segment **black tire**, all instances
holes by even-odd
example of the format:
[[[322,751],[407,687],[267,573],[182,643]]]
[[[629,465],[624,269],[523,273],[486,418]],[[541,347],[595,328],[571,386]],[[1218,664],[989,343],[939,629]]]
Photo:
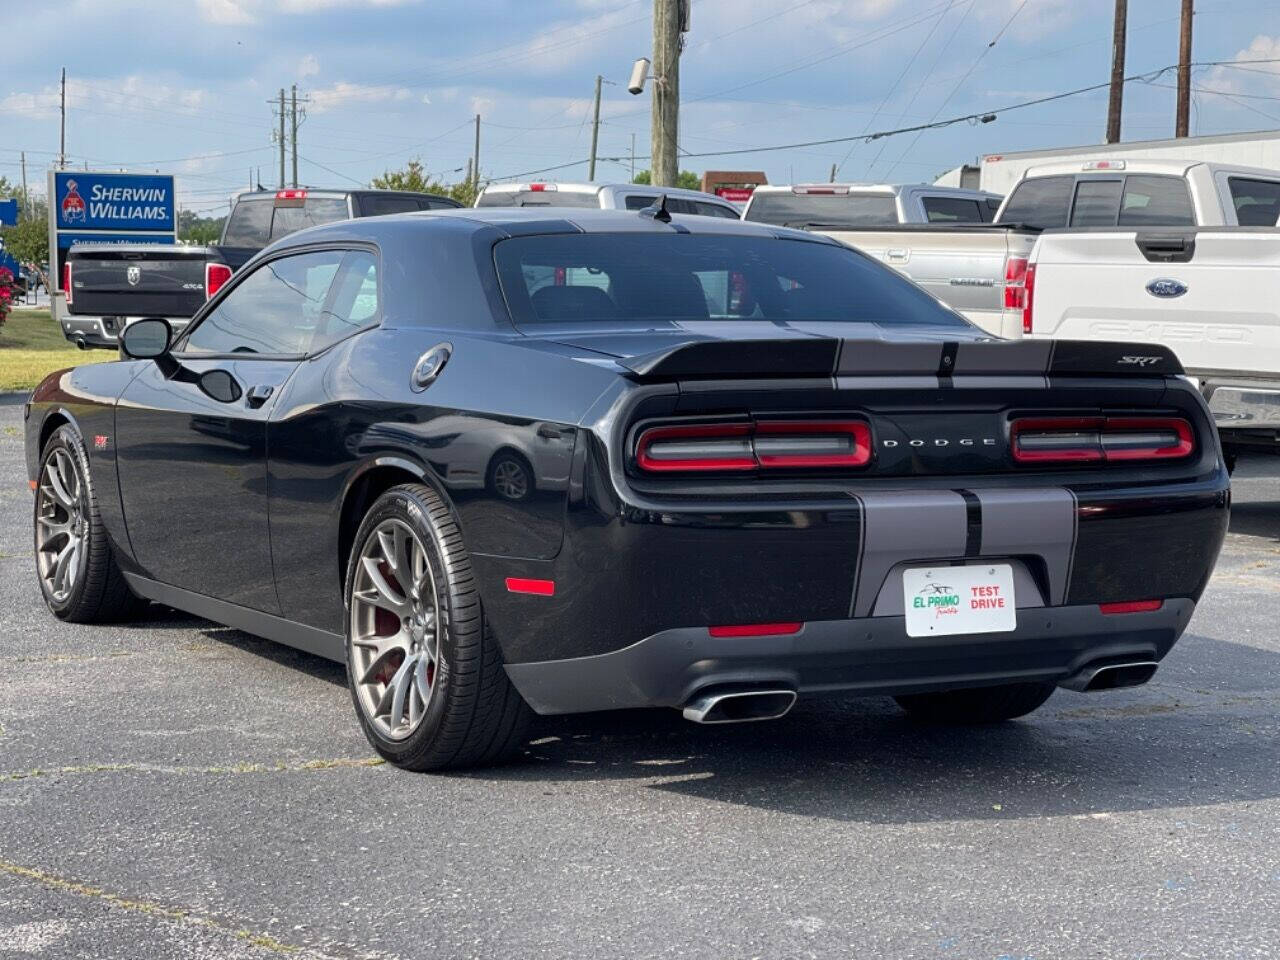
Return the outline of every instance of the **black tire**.
[[[533,498],[536,489],[532,466],[522,454],[509,449],[499,451],[494,455],[486,472],[486,483],[489,490],[497,497],[508,502],[523,503]],[[499,471],[503,466],[516,468],[517,472],[500,482]],[[512,491],[518,489],[518,493]]]
[[[348,685],[360,724],[374,750],[387,761],[407,770],[426,771],[498,764],[511,758],[523,742],[533,714],[507,677],[498,645],[484,616],[469,557],[452,509],[435,490],[425,485],[407,484],[392,488],[378,499],[367,512],[355,536],[344,588],[346,619]],[[400,520],[417,534],[432,572],[438,598],[438,663],[433,690],[420,725],[404,739],[396,740],[384,735],[367,715],[356,687],[352,592],[356,581],[356,568],[367,542],[386,520]]]
[[[998,686],[899,696],[894,700],[911,715],[926,722],[948,724],[989,724],[1013,719],[1030,714],[1046,702],[1055,690],[1055,685],[1050,683],[1017,683]]]
[[[100,513],[86,452],[81,438],[71,426],[63,425],[53,433],[43,449],[33,512],[34,544],[37,557],[37,578],[45,603],[56,617],[67,622],[86,623],[108,623],[137,618],[147,608],[147,601],[137,597],[127,585],[114,556]],[[79,477],[79,504],[83,556],[77,578],[65,596],[59,598],[40,571],[40,516],[53,457],[64,455]]]

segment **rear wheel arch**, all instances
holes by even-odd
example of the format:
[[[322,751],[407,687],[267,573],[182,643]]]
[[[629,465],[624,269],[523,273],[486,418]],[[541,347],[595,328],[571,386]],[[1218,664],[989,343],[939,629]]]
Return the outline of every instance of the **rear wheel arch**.
[[[356,534],[367,512],[383,493],[395,486],[407,483],[421,483],[429,485],[447,502],[452,503],[434,474],[417,462],[407,458],[390,456],[377,458],[360,469],[350,483],[344,495],[340,513],[337,564],[338,582],[341,590],[345,585],[348,565]]]

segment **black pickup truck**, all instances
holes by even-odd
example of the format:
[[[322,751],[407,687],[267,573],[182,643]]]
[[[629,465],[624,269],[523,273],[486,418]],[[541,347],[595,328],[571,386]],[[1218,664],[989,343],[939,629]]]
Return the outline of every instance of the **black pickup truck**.
[[[462,206],[447,196],[400,191],[287,189],[244,193],[237,198],[218,244],[209,246],[77,244],[68,253],[61,280],[67,310],[59,319],[65,338],[82,348],[97,347],[115,349],[125,324],[143,317],[165,317],[176,331],[182,330],[197,310],[243,264],[266,245],[303,228],[346,219]]]

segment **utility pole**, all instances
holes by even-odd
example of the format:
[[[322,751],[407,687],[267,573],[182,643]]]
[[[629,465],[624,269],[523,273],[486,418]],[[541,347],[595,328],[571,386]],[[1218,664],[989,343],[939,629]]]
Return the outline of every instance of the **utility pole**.
[[[1127,0],[1115,0],[1115,8],[1113,32],[1113,57],[1106,139],[1105,143],[1118,143],[1121,138],[1121,121],[1125,63],[1127,15]]]
[[[480,165],[479,161],[480,153],[480,135],[481,117],[478,113],[475,117],[475,125],[474,148],[472,163],[472,170],[474,188],[478,195],[480,188]]]
[[[63,66],[61,73],[61,104],[59,168],[65,170],[66,166],[65,139],[66,115],[66,70]]]
[[[297,84],[292,84],[291,89],[291,107],[290,111],[291,125],[292,171],[292,187],[296,189],[299,185],[298,180],[298,157],[297,140],[298,128],[300,120],[305,118],[305,105],[300,118],[299,111],[299,102],[304,104],[310,101],[304,96],[300,102],[297,93]]]
[[[284,189],[286,182],[285,175],[286,153],[285,122],[285,93],[284,88],[280,88],[279,95],[279,188]]]
[[[1192,25],[1194,13],[1194,0],[1182,0],[1178,75],[1177,82],[1177,97],[1175,137],[1182,138],[1189,136],[1190,104],[1190,90],[1191,82],[1190,71],[1192,47]]]
[[[658,186],[675,186],[678,175],[677,149],[679,104],[679,62],[681,43],[682,9],[687,0],[654,0],[653,29],[653,69],[654,83],[652,97],[651,130],[651,183]]]
[[[588,181],[594,182],[595,178],[598,136],[600,121],[601,94],[603,77],[597,74],[595,81],[593,125],[588,174]]]
[[[635,133],[632,131],[631,136],[630,163],[630,182],[635,183]]]
[[[29,207],[29,200],[25,159],[25,151],[21,151],[21,158],[22,187],[23,205],[22,215],[25,219],[30,216]]]

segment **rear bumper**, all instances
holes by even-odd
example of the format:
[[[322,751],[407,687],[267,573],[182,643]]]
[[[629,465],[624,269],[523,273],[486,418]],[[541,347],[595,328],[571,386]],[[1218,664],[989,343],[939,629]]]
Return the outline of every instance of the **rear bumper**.
[[[117,348],[120,334],[127,325],[142,317],[96,316],[65,314],[60,319],[63,335],[69,341],[85,348],[89,347],[112,349]],[[179,318],[165,317],[176,334],[180,332],[190,323],[190,318]]]
[[[1263,430],[1274,431],[1280,428],[1280,383],[1262,384],[1205,380],[1202,387],[1216,424],[1220,430]]]
[[[1026,681],[1062,683],[1094,662],[1159,661],[1168,653],[1187,625],[1195,605],[1191,599],[1168,599],[1158,611],[1107,616],[1096,605],[1019,609],[1017,630],[1009,633],[968,636],[909,638],[901,616],[811,622],[794,635],[757,637],[712,637],[705,627],[665,630],[620,650],[595,656],[507,665],[508,675],[526,701],[540,714],[553,714],[654,706],[680,707],[704,689],[725,686],[782,687],[804,694],[894,695]]]

